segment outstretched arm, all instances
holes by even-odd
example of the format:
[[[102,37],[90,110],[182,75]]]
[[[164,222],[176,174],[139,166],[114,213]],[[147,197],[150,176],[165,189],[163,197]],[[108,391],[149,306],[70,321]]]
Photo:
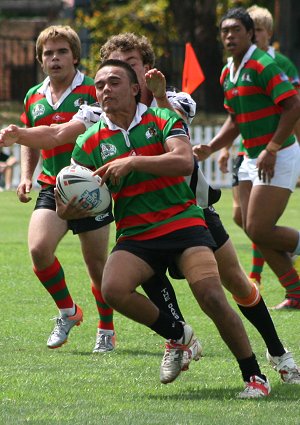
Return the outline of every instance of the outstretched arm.
[[[75,143],[77,136],[81,134],[86,130],[85,126],[81,121],[73,120],[67,123],[48,126],[40,126],[29,128],[24,128],[14,125],[10,125],[0,131],[0,146],[10,146],[15,143],[37,149],[48,149],[68,143]]]
[[[212,140],[208,145],[201,145],[201,144],[193,146],[193,151],[200,162],[206,159],[213,153],[217,151],[226,146],[231,146],[236,137],[240,134],[239,129],[232,116],[229,115],[218,133]]]

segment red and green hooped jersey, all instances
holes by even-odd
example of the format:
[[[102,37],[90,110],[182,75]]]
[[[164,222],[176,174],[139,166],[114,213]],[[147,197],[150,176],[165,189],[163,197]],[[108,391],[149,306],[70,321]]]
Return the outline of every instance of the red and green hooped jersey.
[[[265,147],[272,137],[277,128],[282,109],[279,105],[280,101],[297,94],[297,92],[289,81],[286,75],[268,54],[257,48],[256,48],[251,55],[249,59],[240,71],[236,82],[230,81],[230,71],[227,64],[223,69],[220,80],[224,90],[225,98],[224,105],[228,112],[234,115],[242,136],[245,149],[249,158],[256,158]],[[283,144],[284,147],[290,145],[295,142],[295,137],[291,134]]]
[[[73,89],[56,110],[48,102],[45,95],[39,92],[43,82],[31,88],[26,95],[24,103],[25,110],[21,117],[21,121],[28,127],[33,127],[41,125],[47,125],[64,123],[69,121],[78,110],[81,104],[89,104],[95,102],[96,98],[94,83],[92,78],[84,76],[82,84]],[[67,144],[46,150],[41,150],[42,161],[42,170],[38,177],[38,182],[42,185],[55,185],[56,180],[56,176],[62,168],[70,164],[71,156],[74,144]]]
[[[289,79],[291,83],[295,88],[299,88],[300,86],[300,80],[298,71],[296,67],[290,59],[284,55],[279,52],[275,51],[275,53],[274,60],[281,69],[285,72]]]
[[[123,177],[119,185],[113,186],[108,184],[114,200],[114,211],[118,240],[125,238],[144,240],[158,237],[176,230],[196,225],[205,225],[203,211],[196,203],[194,195],[183,177],[160,176],[142,172],[130,172],[127,176]],[[155,156],[164,154],[164,144],[167,138],[178,133],[182,135],[183,123],[177,114],[167,109],[153,108],[147,108],[143,104],[144,110],[140,122],[128,131],[117,129],[111,130],[103,118],[77,139],[72,156],[73,160],[89,168],[94,169],[114,160],[132,155]]]

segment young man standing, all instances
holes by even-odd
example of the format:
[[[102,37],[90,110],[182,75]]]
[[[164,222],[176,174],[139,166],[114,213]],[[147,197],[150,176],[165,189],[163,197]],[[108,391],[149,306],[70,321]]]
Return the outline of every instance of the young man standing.
[[[225,96],[225,106],[229,115],[221,130],[208,145],[196,146],[193,150],[200,160],[206,159],[210,154],[231,143],[241,133],[246,154],[238,172],[240,198],[244,230],[258,248],[286,291],[286,298],[275,309],[300,309],[300,283],[298,274],[292,263],[290,253],[300,255],[300,234],[298,230],[276,225],[285,209],[290,196],[295,187],[300,170],[300,148],[292,132],[300,114],[300,98],[297,91],[288,80],[288,78],[268,54],[258,49],[254,43],[254,24],[249,14],[242,8],[236,8],[228,11],[221,20],[220,29],[222,42],[231,59],[222,71],[221,80]]]
[[[79,325],[83,318],[83,314],[79,306],[73,301],[66,283],[63,268],[55,254],[58,244],[69,229],[79,236],[83,255],[92,285],[92,291],[95,297],[100,318],[94,352],[110,351],[114,348],[112,310],[104,301],[101,294],[101,283],[103,266],[106,260],[109,231],[108,224],[114,220],[110,211],[100,216],[67,221],[61,219],[56,213],[54,189],[58,172],[64,167],[70,164],[71,153],[74,145],[66,143],[58,147],[48,147],[42,150],[42,170],[38,178],[41,188],[29,226],[28,241],[34,272],[56,304],[60,313],[54,329],[47,341],[48,348],[58,348],[66,342],[70,331],[75,325]],[[80,61],[81,47],[80,40],[75,31],[68,26],[50,26],[41,32],[37,40],[36,47],[37,58],[47,76],[43,82],[30,89],[25,98],[25,110],[21,119],[27,127],[56,124],[62,125],[70,120],[82,104],[89,104],[96,100],[93,80],[77,70]],[[21,181],[16,192],[21,202],[28,202],[32,199],[28,195],[32,186],[32,177],[40,156],[40,150],[22,146],[21,155]]]
[[[292,84],[299,92],[300,82],[298,71],[296,67],[289,58],[277,51],[270,45],[273,34],[273,18],[269,10],[265,8],[254,5],[246,9],[254,23],[255,37],[255,43],[258,48],[268,53],[287,76]],[[241,208],[239,200],[238,179],[237,173],[245,153],[245,150],[241,141],[237,158],[234,160],[232,189],[233,193],[233,220],[242,228]],[[252,268],[249,277],[255,281],[259,285],[261,285],[261,275],[264,263],[264,259],[256,245],[252,243]],[[222,149],[218,160],[222,171],[228,172],[227,166],[229,155],[229,148],[227,147]],[[300,120],[298,120],[294,129],[298,142],[300,139]],[[285,308],[285,306],[279,305],[277,309]]]

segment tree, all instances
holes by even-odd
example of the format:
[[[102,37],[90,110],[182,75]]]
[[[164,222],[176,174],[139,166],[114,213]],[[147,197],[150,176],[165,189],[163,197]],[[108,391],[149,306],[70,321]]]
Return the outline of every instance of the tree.
[[[149,0],[90,0],[88,10],[78,10],[76,22],[78,27],[83,29],[88,34],[91,41],[90,51],[83,63],[89,75],[94,75],[99,61],[99,48],[107,39],[111,35],[123,32],[134,32],[148,37],[152,43],[157,57],[157,67],[163,71],[169,83],[181,88],[185,43],[191,42],[206,77],[205,81],[193,94],[199,109],[208,113],[223,111],[223,94],[220,87],[219,78],[224,61],[218,35],[218,22],[223,13],[230,7],[242,6],[246,8],[257,2],[249,0]],[[274,14],[274,0],[261,0],[258,4],[268,8]]]

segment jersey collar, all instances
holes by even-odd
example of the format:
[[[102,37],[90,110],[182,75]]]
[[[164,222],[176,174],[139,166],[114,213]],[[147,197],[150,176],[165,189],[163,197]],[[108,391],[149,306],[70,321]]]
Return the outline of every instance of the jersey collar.
[[[38,94],[39,93],[45,96],[49,104],[50,105],[51,105],[54,110],[58,109],[59,107],[68,95],[77,87],[81,85],[84,79],[84,74],[77,70],[77,71],[71,84],[66,90],[58,101],[54,104],[53,105],[50,87],[50,80],[49,76],[47,76],[42,85],[38,90]]]
[[[248,61],[253,53],[257,48],[256,44],[252,44],[244,56],[239,67],[235,73],[234,72],[234,68],[233,57],[229,57],[227,61],[227,65],[231,74],[229,74],[230,82],[236,84],[240,73],[242,69]]]

